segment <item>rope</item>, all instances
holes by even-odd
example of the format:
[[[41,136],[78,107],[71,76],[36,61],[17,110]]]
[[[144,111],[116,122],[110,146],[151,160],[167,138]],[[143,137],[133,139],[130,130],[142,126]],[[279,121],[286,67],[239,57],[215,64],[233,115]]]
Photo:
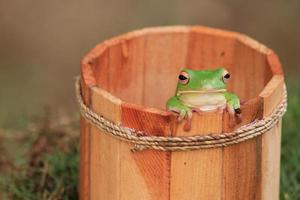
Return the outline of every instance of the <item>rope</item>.
[[[175,137],[165,136],[149,136],[145,133],[134,129],[117,124],[108,120],[94,112],[84,104],[81,93],[80,80],[78,77],[75,84],[76,90],[76,96],[80,110],[81,115],[91,124],[96,127],[103,130],[107,134],[127,142],[134,144],[133,151],[140,151],[146,149],[150,149],[164,151],[184,151],[211,148],[223,147],[245,141],[263,134],[273,128],[280,120],[286,111],[287,107],[287,95],[286,88],[284,85],[284,97],[280,104],[275,108],[271,115],[259,120],[254,121],[238,128],[232,132],[228,133],[189,136]]]

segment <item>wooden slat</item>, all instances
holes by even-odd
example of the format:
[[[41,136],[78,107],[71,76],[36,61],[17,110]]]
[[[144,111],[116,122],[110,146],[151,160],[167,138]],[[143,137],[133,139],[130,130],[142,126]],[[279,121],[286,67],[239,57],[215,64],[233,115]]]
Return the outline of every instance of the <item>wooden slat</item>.
[[[269,66],[269,67],[274,75],[283,75],[283,71],[281,65],[281,63],[280,63],[278,55],[274,53],[274,52],[270,50],[271,51],[267,54],[267,58]]]
[[[236,43],[235,52],[235,61],[234,66],[231,71],[233,75],[233,79],[234,79],[232,87],[229,87],[230,90],[234,89],[241,99],[246,99],[244,100],[251,99],[257,97],[264,87],[266,78],[265,74],[270,73],[270,71],[267,66],[267,61],[266,57],[263,53],[259,52],[255,49],[251,48],[245,44],[241,42]]]
[[[126,84],[126,91],[119,91],[120,97],[126,97],[126,101],[138,104],[142,104],[144,90],[143,92],[144,69],[144,55],[145,37],[139,37],[133,34],[131,34],[121,43],[121,47],[124,55],[123,70],[124,74],[120,74],[120,77],[130,77],[130,79],[123,82]],[[126,75],[130,73],[130,76]]]
[[[223,196],[222,194],[224,200],[240,199],[247,200],[252,200],[256,199],[257,184],[259,178],[257,174],[257,166],[259,161],[257,157],[257,152],[256,145],[257,147],[256,138],[251,140],[237,144],[233,147],[229,147],[224,149],[223,180],[224,180],[223,185]]]
[[[226,67],[229,72],[235,60],[234,55],[234,49],[235,41],[232,33],[222,32],[219,33],[217,37],[215,34],[215,31],[210,29],[195,27],[196,28],[191,28],[190,35],[188,51],[187,66],[192,69],[213,69],[217,67]]]
[[[138,166],[138,174],[140,174],[142,178],[145,182],[147,187],[142,189],[140,183],[136,182],[130,177],[132,184],[132,187],[139,191],[146,190],[150,197],[149,199],[162,200],[169,199],[170,167],[170,153],[152,150],[146,150],[141,152],[129,153],[132,157],[134,159],[134,163]],[[171,123],[175,120],[174,116],[170,115],[161,115],[160,113],[156,113],[142,107],[137,106],[133,106],[129,104],[122,104],[122,123],[126,126],[139,130],[143,131],[151,135],[162,136],[171,136]],[[144,197],[139,199],[145,199]]]
[[[109,89],[112,93],[117,94],[128,101],[134,101],[140,103],[143,99],[142,95],[143,89],[143,57],[144,39],[133,39],[129,42],[123,38],[122,40],[118,40],[120,44],[113,45],[110,47],[109,54],[110,61],[109,62],[110,69],[109,74],[110,84]],[[118,153],[119,158],[118,169],[118,188],[119,196],[114,199],[121,200],[129,200],[150,199],[151,195],[145,179],[143,171],[140,171],[140,165],[137,163],[131,150],[132,148],[131,144],[120,141]],[[123,124],[124,114],[123,115],[124,109],[122,105],[122,110],[119,122]]]
[[[165,104],[170,96],[174,95],[176,87],[177,79],[180,69],[186,67],[186,58],[188,42],[188,34],[185,34],[188,30],[184,28],[181,28],[182,33],[172,33],[168,34],[158,33],[151,35],[150,34],[145,36],[145,64],[144,75],[145,73],[144,82],[144,98],[143,103],[144,105],[158,108],[165,109]]]
[[[102,54],[98,56],[95,60],[95,64],[93,68],[93,71],[98,88],[99,87],[105,90],[108,90],[109,88],[109,50],[105,47],[102,48],[104,49]]]
[[[280,174],[280,170],[281,136],[281,120],[275,127],[263,135],[261,142],[262,154],[261,152],[262,157],[261,164],[261,170],[260,174],[262,175],[261,186],[261,199],[268,200],[268,199],[277,200],[279,199]]]
[[[89,200],[90,198],[90,132],[91,126],[82,116],[80,119],[80,183],[79,187],[80,189],[79,193],[80,197],[81,200]],[[83,70],[83,67],[81,70],[81,77],[85,77],[86,79],[81,80],[80,85],[81,83],[81,88],[82,92],[83,100],[87,106],[90,106],[90,90],[89,86],[94,83],[93,82],[93,77],[91,72],[90,74],[88,70]],[[85,69],[89,69],[89,66],[87,66],[87,63],[82,63],[82,65],[87,67]]]
[[[119,163],[120,158],[119,151],[119,145],[120,141],[108,135],[106,135],[104,131],[102,131],[95,127],[91,127],[90,156],[90,181],[91,199],[97,199],[101,200],[110,199],[119,199],[120,191],[120,182]],[[91,101],[92,108],[95,112],[116,123],[120,122],[120,115],[121,110],[120,106],[121,102],[117,99],[108,94],[104,95],[99,95],[101,89],[92,88]]]
[[[171,176],[170,199],[175,200],[207,199],[221,199],[222,177],[222,149],[215,148],[217,149],[205,149],[196,151],[174,152],[172,153],[171,162]],[[179,124],[175,131],[175,135],[178,136],[202,135],[210,133],[222,133],[222,113],[204,113],[200,115],[195,114],[192,120],[192,130],[186,133],[183,129],[183,123]]]
[[[168,76],[174,71],[179,71],[179,68],[183,66],[184,62],[184,46],[187,40],[182,34],[173,34],[165,37],[159,33],[155,33],[155,35],[145,36],[145,41],[139,40],[140,46],[136,51],[134,46],[128,48],[129,58],[130,58],[132,52],[135,57],[135,63],[129,59],[127,65],[135,69],[138,67],[138,70],[143,70],[142,73],[133,72],[134,79],[141,80],[132,88],[132,92],[126,94],[133,96],[131,98],[142,97],[142,102],[140,99],[136,99],[139,103],[143,102],[147,105],[154,103],[151,101],[158,102],[163,102],[163,108],[165,102],[159,97],[165,94],[160,92],[162,87],[165,87],[169,80],[176,81],[176,76],[175,78]],[[130,153],[131,157],[138,168],[138,173],[145,183],[147,187],[141,187],[141,184],[131,177],[129,177],[130,182],[125,185],[130,185],[138,191],[146,191],[149,196],[149,199],[169,199],[169,179],[170,153],[162,152],[151,150],[147,150],[142,152]],[[170,121],[172,116],[161,115],[161,112],[156,113],[139,106],[133,106],[130,104],[122,104],[122,123],[125,125],[138,130],[142,130],[150,134],[157,134],[166,136],[171,134],[171,130]],[[166,74],[166,79],[156,79],[153,73]],[[145,54],[137,55],[138,51],[143,51]],[[125,44],[129,45],[128,40]],[[133,197],[129,199],[138,199]],[[139,199],[147,199],[146,197]],[[143,46],[144,49],[139,49]],[[178,49],[180,45],[181,50]]]
[[[90,178],[89,180],[90,170],[89,166],[90,164],[90,137],[90,125],[82,116],[80,119],[80,199],[82,200],[86,200],[90,199]]]
[[[262,175],[261,182],[261,199],[279,199],[279,188],[280,166],[281,132],[281,120],[276,126],[262,136],[261,141],[261,154],[262,158],[261,163],[261,170],[260,174]],[[279,75],[275,75],[265,88],[265,90],[260,94],[264,99],[264,116],[268,116],[281,101],[283,98],[284,91],[283,88],[284,81],[283,76]]]
[[[140,104],[142,103],[143,95],[144,65],[144,37],[136,37],[133,33],[123,38],[118,41],[120,42],[110,47],[109,54],[110,69],[109,76],[111,84],[109,91],[114,94],[118,94],[118,97],[129,102]]]
[[[260,152],[257,146],[257,138],[256,138],[223,148],[223,168],[222,177],[223,181],[222,190],[222,199],[226,200],[237,199],[241,199],[245,200],[249,199],[257,199],[257,192],[259,188],[260,176],[257,172],[260,170]],[[261,98],[257,98],[246,104],[242,106],[242,121],[236,128],[245,124],[252,122],[253,120],[262,118],[262,106],[263,106]],[[232,130],[232,127],[229,126],[229,114],[227,113],[224,117],[223,131],[228,132]]]
[[[132,152],[131,151],[132,146],[131,145],[121,141],[119,151],[120,149],[120,158],[119,169],[120,173],[119,177],[120,179],[119,186],[120,184],[119,189],[120,191],[118,200],[138,200],[143,199],[148,200],[152,199],[153,194],[151,194],[151,188],[148,188],[148,186],[144,176],[145,174],[141,171],[139,167],[139,163],[135,160]],[[147,159],[143,157],[144,161]]]
[[[90,188],[89,184],[90,182],[89,177],[90,171],[89,173],[90,158],[89,160],[90,147],[89,142],[90,142],[89,138],[90,130],[89,125],[82,116],[80,119],[80,178],[79,189],[80,187],[80,192],[79,192],[81,200],[86,200],[90,199],[90,192],[89,194]]]
[[[262,98],[257,98],[258,94],[263,88],[265,81],[265,76],[267,69],[267,62],[266,57],[263,53],[256,49],[256,43],[252,45],[252,41],[246,37],[240,37],[238,42],[235,47],[234,53],[235,59],[234,67],[230,71],[233,76],[232,81],[234,82],[228,90],[236,92],[242,100],[254,98],[242,106],[242,122],[233,128],[236,128],[243,125],[262,118],[263,106]],[[256,137],[256,138],[231,146],[223,148],[223,189],[222,195],[224,200],[239,199],[259,199],[260,181],[261,177],[259,173],[261,165],[260,137]],[[224,117],[223,131],[226,132],[233,130],[229,122],[229,117],[228,115]]]

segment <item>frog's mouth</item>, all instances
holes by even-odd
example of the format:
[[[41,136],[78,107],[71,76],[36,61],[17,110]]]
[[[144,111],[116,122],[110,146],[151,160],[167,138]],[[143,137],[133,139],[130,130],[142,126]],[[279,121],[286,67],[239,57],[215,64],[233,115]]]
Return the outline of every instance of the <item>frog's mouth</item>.
[[[179,91],[177,92],[177,96],[179,96],[183,94],[204,94],[219,93],[226,92],[226,89],[213,89],[211,90],[191,90]]]

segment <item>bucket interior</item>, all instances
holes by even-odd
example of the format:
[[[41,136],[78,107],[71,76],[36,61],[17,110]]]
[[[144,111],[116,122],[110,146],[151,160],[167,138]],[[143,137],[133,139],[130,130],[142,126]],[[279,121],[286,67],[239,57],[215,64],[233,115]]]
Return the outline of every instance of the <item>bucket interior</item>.
[[[179,73],[182,68],[199,69],[211,69],[219,67],[223,67],[227,69],[231,75],[231,79],[228,84],[227,90],[236,93],[244,101],[257,97],[267,83],[271,78],[272,74],[268,65],[266,54],[255,47],[247,45],[247,40],[242,40],[232,35],[220,34],[215,34],[208,32],[190,31],[164,31],[160,32],[152,31],[143,31],[131,34],[105,42],[105,47],[92,63],[92,67],[95,79],[98,86],[124,101],[141,105],[163,109],[168,98],[174,95]]]

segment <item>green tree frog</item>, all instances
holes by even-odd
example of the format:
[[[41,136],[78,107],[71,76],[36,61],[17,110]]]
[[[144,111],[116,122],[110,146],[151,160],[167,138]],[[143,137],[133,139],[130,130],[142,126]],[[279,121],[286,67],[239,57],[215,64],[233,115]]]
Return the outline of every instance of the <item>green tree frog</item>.
[[[186,123],[184,128],[187,132],[191,127],[190,123],[192,115],[192,112],[197,112],[218,111],[223,112],[223,109],[227,108],[228,111],[231,115],[240,120],[241,116],[240,101],[237,95],[233,93],[227,92],[226,85],[230,78],[230,75],[226,69],[222,68],[218,68],[213,70],[201,70],[183,69],[178,77],[178,81],[177,85],[176,94],[168,100],[166,105],[168,110],[175,112],[179,114],[178,118],[179,122],[186,118]]]

